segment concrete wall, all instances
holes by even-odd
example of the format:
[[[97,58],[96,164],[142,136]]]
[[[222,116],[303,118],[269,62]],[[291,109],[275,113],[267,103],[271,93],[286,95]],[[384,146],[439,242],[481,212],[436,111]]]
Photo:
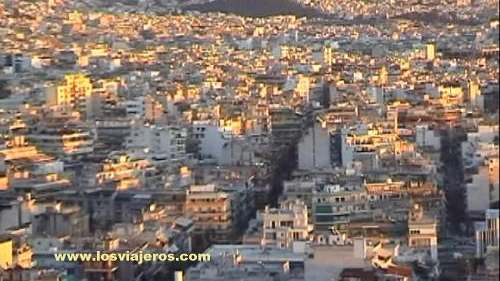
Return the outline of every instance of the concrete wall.
[[[488,167],[480,166],[478,174],[474,175],[472,183],[466,185],[467,211],[483,211],[489,208],[490,201],[489,180]]]
[[[304,170],[309,170],[319,168],[327,169],[331,167],[330,160],[330,136],[328,131],[326,128],[322,128],[319,124],[315,124],[314,128],[310,128],[300,141],[298,145],[298,168]]]

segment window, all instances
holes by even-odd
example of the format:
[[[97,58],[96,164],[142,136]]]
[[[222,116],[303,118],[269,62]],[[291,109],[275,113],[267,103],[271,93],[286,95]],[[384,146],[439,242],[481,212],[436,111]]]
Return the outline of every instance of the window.
[[[266,233],[265,236],[266,239],[271,240],[276,240],[276,233]]]

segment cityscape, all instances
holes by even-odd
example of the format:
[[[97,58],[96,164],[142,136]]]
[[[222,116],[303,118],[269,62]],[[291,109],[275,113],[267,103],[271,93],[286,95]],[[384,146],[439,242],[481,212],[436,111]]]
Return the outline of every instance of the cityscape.
[[[499,0],[26,0],[0,0],[0,281],[498,281],[500,232],[499,199]]]

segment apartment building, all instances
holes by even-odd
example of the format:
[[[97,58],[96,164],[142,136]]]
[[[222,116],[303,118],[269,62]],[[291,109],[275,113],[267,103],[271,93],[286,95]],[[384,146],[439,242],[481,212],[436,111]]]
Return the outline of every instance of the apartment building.
[[[149,161],[133,155],[121,154],[115,154],[105,161],[103,163],[100,169],[95,176],[96,184],[101,185],[111,184],[113,186],[118,190],[126,190],[126,189],[143,187],[147,185],[149,179],[157,177],[156,169]]]
[[[12,235],[2,234],[0,237],[0,278],[2,277],[3,271],[18,269],[31,269],[34,265],[32,258],[33,253],[31,248],[26,241],[25,236],[21,235]]]
[[[487,209],[485,215],[485,222],[476,222],[475,227],[476,256],[478,258],[486,257],[484,256],[493,249],[497,249],[498,252],[500,237],[500,224],[499,209]]]
[[[367,193],[360,189],[353,186],[353,187],[330,184],[331,185],[325,185],[324,188],[313,193],[312,204],[313,219],[316,232],[320,231],[327,232],[333,227],[338,230],[345,232],[350,222],[358,220],[371,220],[373,215],[370,211],[370,207]]]
[[[268,245],[280,248],[286,248],[293,249],[294,245],[294,242],[299,241],[305,242],[309,240],[309,234],[312,229],[308,223],[308,215],[307,206],[301,200],[292,200],[288,201],[285,201],[280,204],[280,208],[269,208],[268,205],[262,213],[263,231],[262,245]]]
[[[186,158],[186,146],[187,130],[181,127],[169,126],[163,126],[144,124],[133,125],[129,136],[125,139],[125,148],[131,151],[142,151],[144,154],[149,155],[154,159],[173,161],[179,161]]]
[[[194,185],[190,187],[186,199],[185,211],[187,216],[193,219],[197,233],[203,232],[208,233],[213,240],[223,241],[231,238],[234,231],[233,227],[235,218],[233,212],[234,208],[230,192],[220,191],[222,190],[213,184],[206,185]]]
[[[271,135],[272,141],[274,147],[279,147],[283,145],[287,145],[291,143],[295,139],[299,138],[302,131],[302,126],[301,119],[300,115],[295,112],[291,108],[275,106],[270,106],[268,116],[267,127]]]
[[[1,159],[4,164],[4,174],[6,178],[4,189],[8,189],[23,193],[23,194],[30,193],[32,197],[43,197],[55,191],[60,191],[69,186],[70,182],[62,176],[63,168],[63,162],[40,152],[26,141],[24,136],[17,136],[7,143],[6,148],[0,151]]]
[[[426,249],[430,251],[430,255],[433,260],[436,261],[438,260],[438,224],[436,218],[428,215],[420,205],[416,204],[409,212],[408,225],[408,243],[409,247],[416,249]]]
[[[46,207],[45,211],[34,215],[32,223],[33,234],[39,236],[50,236],[54,237],[71,236],[75,237],[88,235],[89,231],[89,216],[83,209],[78,206],[70,206],[59,203],[56,203],[51,206]]]
[[[65,106],[74,107],[80,105],[85,105],[85,101],[92,93],[92,84],[89,78],[82,74],[68,74],[64,76],[64,80],[57,84],[48,88],[46,92],[46,102],[48,106]]]
[[[186,275],[186,281],[215,281],[238,280],[242,279],[250,281],[301,281],[305,280],[305,259],[303,254],[299,254],[287,249],[282,249],[274,247],[262,247],[258,245],[214,245],[205,252],[210,254],[212,258],[210,263],[199,263],[195,266],[189,269]]]
[[[93,152],[93,137],[89,130],[56,127],[54,126],[41,127],[27,135],[28,140],[34,144],[39,149],[45,153],[58,157],[67,161],[76,161],[87,156]]]

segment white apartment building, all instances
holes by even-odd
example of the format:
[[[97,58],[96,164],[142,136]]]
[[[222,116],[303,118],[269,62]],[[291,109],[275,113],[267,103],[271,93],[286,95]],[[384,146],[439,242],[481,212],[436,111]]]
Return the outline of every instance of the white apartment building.
[[[408,223],[408,228],[409,232],[408,237],[408,241],[409,247],[417,249],[426,249],[430,250],[431,258],[436,261],[438,258],[438,226],[436,218],[432,217],[425,213],[422,207],[416,204],[410,212]]]
[[[491,203],[498,201],[498,159],[490,161],[486,161],[486,164],[479,166],[476,174],[472,175],[472,181],[466,184],[466,203],[468,212],[483,212],[489,208]],[[494,177],[496,173],[496,179]]]
[[[475,226],[476,252],[476,257],[479,258],[485,257],[485,256],[492,247],[498,249],[500,242],[500,224],[499,209],[487,209],[485,216],[485,222],[477,222]]]
[[[279,248],[287,248],[292,249],[295,241],[307,241],[309,238],[309,234],[310,228],[308,224],[308,216],[307,207],[304,202],[297,200],[290,200],[282,203],[279,209],[266,207],[262,214],[263,222],[263,233],[262,244],[275,246]]]
[[[155,158],[173,160],[183,160],[186,156],[186,149],[185,144],[187,136],[187,130],[183,128],[171,126],[158,126],[145,124],[147,125],[138,125],[133,127],[129,136],[127,137],[125,145],[128,150],[141,150],[148,153],[153,154]]]
[[[306,133],[302,137],[298,145],[298,168],[301,170],[324,169],[330,169],[332,166],[330,156],[330,135],[328,129],[315,122],[314,126],[308,129]]]
[[[256,161],[255,152],[259,147],[259,140],[254,137],[245,135],[243,136],[233,134],[231,130],[226,128],[222,128],[208,121],[195,121],[193,124],[193,136],[199,143],[199,153],[202,160],[211,160],[220,165],[238,165],[242,163],[253,163]]]
[[[417,124],[415,133],[416,139],[416,145],[419,147],[430,147],[438,151],[441,147],[441,139],[437,132],[426,124],[422,125],[418,125]]]

